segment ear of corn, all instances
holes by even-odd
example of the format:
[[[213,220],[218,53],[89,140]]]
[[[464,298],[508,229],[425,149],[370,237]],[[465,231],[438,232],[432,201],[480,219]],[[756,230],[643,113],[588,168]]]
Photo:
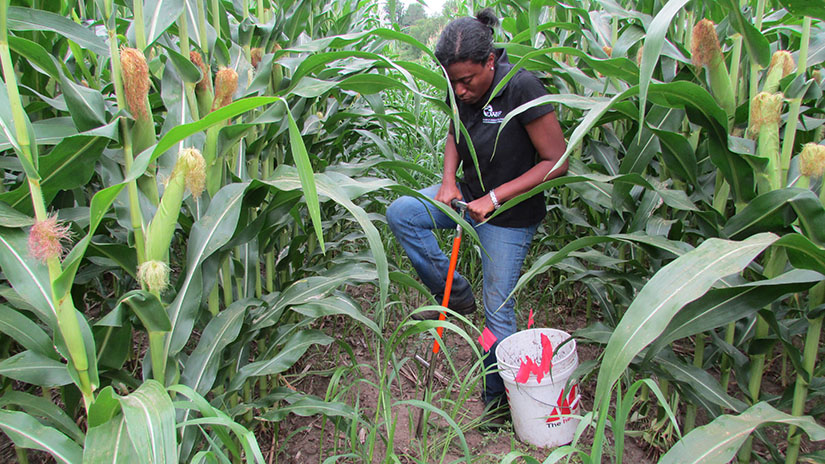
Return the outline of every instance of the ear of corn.
[[[146,236],[146,251],[147,261],[159,261],[166,262],[168,258],[168,253],[177,223],[187,185],[194,189],[193,195],[199,196],[203,188],[204,161],[202,156],[198,150],[190,148],[180,152],[178,158],[155,215],[149,225]]]
[[[210,112],[214,101],[214,96],[212,86],[212,79],[211,72],[208,66],[204,63],[202,55],[196,51],[190,51],[190,60],[201,69],[201,80],[196,84],[195,92],[198,103],[199,115],[202,117]]]
[[[763,92],[770,93],[775,93],[779,87],[780,80],[794,71],[795,64],[791,55],[788,51],[781,50],[774,53],[767,74],[764,86],[763,87]]]
[[[691,46],[693,63],[697,66],[703,66],[706,70],[711,92],[719,105],[725,110],[729,119],[733,118],[736,108],[733,91],[728,70],[725,64],[715,27],[711,20],[703,19],[694,26]]]
[[[757,135],[757,153],[759,157],[767,160],[767,166],[759,173],[758,186],[760,193],[776,190],[782,186],[780,155],[780,149],[779,126],[784,98],[780,93],[772,94],[762,92],[756,95],[751,103],[751,133]]]

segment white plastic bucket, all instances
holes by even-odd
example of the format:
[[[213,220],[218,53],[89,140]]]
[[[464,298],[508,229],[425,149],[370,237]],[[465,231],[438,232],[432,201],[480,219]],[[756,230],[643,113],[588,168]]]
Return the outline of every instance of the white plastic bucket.
[[[507,395],[514,427],[517,436],[521,441],[541,447],[555,447],[569,444],[573,439],[580,419],[565,416],[572,414],[579,415],[580,397],[577,384],[573,384],[564,392],[566,382],[578,365],[575,341],[564,331],[546,328],[537,328],[517,332],[500,341],[496,349],[496,357]],[[549,375],[545,375],[539,384],[535,375],[531,375],[525,383],[517,383],[515,380],[522,361],[527,355],[538,364],[542,358],[542,350],[541,337],[542,333],[548,337],[553,347],[554,354]],[[568,339],[571,339],[561,347],[556,348]]]

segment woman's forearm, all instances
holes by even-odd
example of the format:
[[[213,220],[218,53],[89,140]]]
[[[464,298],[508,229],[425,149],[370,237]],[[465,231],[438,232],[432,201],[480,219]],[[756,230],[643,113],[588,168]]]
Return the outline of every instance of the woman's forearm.
[[[529,170],[520,176],[506,183],[494,188],[495,194],[499,202],[502,203],[517,196],[528,192],[535,187],[546,181],[563,175],[566,173],[568,165],[567,161],[551,172],[550,171],[555,164],[555,162],[547,160],[542,160]]]

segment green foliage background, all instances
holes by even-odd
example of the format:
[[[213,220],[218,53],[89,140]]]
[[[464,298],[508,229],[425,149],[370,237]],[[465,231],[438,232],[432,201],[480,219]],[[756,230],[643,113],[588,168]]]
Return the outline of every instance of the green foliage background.
[[[593,410],[584,412],[576,442],[548,453],[544,463],[572,456],[584,462],[622,461],[625,436],[636,435],[663,451],[661,462],[729,462],[739,450],[740,461],[822,459],[821,447],[799,447],[803,431],[813,442],[825,439],[822,422],[825,369],[821,361],[825,258],[825,212],[821,176],[799,169],[802,150],[822,150],[825,8],[811,2],[648,0],[451,2],[442,17],[421,18],[420,7],[368,1],[1,0],[0,51],[5,91],[0,92],[0,188],[0,333],[0,426],[23,461],[29,448],[45,451],[60,462],[264,462],[255,431],[264,426],[275,431],[287,415],[319,415],[338,440],[321,451],[327,460],[443,461],[452,445],[470,463],[474,461],[463,432],[478,425],[462,408],[481,375],[480,362],[463,372],[445,349],[445,364],[461,394],[439,391],[431,402],[393,398],[391,386],[407,362],[401,348],[440,324],[472,345],[477,335],[452,322],[414,322],[401,306],[421,289],[385,226],[383,214],[391,199],[438,180],[446,121],[456,115],[444,101],[447,81],[433,60],[430,41],[447,19],[492,5],[503,20],[495,38],[517,64],[538,74],[551,93],[533,105],[553,103],[568,140],[569,173],[503,205],[505,210],[530,195],[547,194],[549,212],[518,288],[547,303],[570,294],[586,298],[590,325],[574,334],[579,341],[605,345],[600,361],[583,364],[574,377],[597,382]],[[339,356],[324,398],[289,388],[290,369],[309,351],[328,347]],[[449,424],[407,452],[393,445],[399,409],[422,408]],[[64,254],[35,259],[28,241],[53,215],[70,230]],[[709,65],[692,63],[693,26],[708,18],[721,43],[721,59]],[[204,157],[205,191],[185,190],[177,155],[192,147]],[[754,96],[781,91],[779,117],[749,133]],[[320,322],[337,316],[369,346],[371,362],[359,364],[346,334],[321,330]],[[148,93],[136,95],[122,47],[134,48],[146,61]],[[782,366],[779,390],[761,388],[765,366],[776,356]],[[238,78],[224,107],[215,103],[218,73]],[[168,270],[169,286],[156,287],[143,278],[148,261]],[[770,56],[788,49],[795,64],[787,75],[769,69]],[[791,425],[786,439],[770,438],[756,428],[766,422]],[[375,388],[380,399],[372,411],[357,401],[361,383]],[[481,251],[470,245],[461,256],[471,276]],[[346,289],[369,288],[374,297],[357,302]],[[500,460],[537,460],[517,449]],[[535,280],[546,279],[552,286],[535,290]],[[593,442],[578,440],[591,429]]]

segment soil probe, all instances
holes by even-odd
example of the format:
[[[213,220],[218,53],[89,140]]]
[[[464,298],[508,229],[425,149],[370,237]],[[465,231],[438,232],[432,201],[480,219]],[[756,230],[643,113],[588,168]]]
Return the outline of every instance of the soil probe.
[[[462,228],[460,224],[456,224],[456,232],[453,242],[449,266],[446,279],[444,294],[441,305],[442,307],[447,308],[452,288],[453,278],[455,271],[462,234]],[[427,392],[430,391],[433,377],[436,357],[440,350],[438,339],[442,337],[444,328],[440,326],[436,328],[438,336],[434,341],[428,368],[424,393],[424,400],[426,400]],[[451,202],[452,208],[458,211],[462,218],[467,207],[467,203],[456,199]],[[419,413],[416,430],[416,437],[420,439],[423,431],[423,421],[424,409],[422,408]],[[444,321],[446,318],[446,311],[441,310],[438,321]]]

